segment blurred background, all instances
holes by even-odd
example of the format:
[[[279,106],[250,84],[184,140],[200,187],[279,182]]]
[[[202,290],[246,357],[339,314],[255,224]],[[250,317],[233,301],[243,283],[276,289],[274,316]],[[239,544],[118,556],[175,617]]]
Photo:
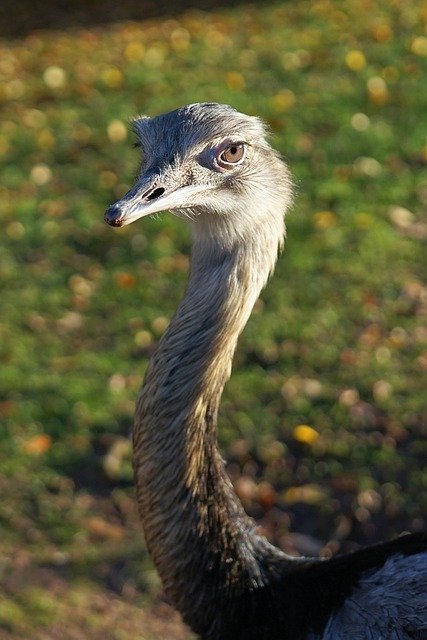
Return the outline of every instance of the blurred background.
[[[271,541],[292,553],[329,555],[426,527],[427,488],[426,399],[427,345],[427,220],[427,6],[415,0],[303,0],[299,2],[244,3],[190,2],[111,2],[3,2],[0,12],[0,216],[2,231],[0,262],[0,640],[67,640],[189,640],[191,636],[167,604],[145,549],[134,501],[129,438],[135,399],[147,362],[184,290],[191,241],[185,224],[166,214],[116,231],[102,223],[105,207],[123,194],[133,180],[139,157],[127,121],[139,112],[154,115],[194,101],[221,101],[268,120],[273,143],[290,163],[297,185],[297,199],[288,217],[288,240],[274,277],[263,294],[240,341],[232,377],[225,391],[220,417],[220,443],[239,497]]]

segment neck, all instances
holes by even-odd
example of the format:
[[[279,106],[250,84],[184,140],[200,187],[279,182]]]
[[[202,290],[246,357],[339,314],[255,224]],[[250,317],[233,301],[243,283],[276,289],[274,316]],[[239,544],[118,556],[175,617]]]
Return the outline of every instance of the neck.
[[[149,366],[137,406],[134,436],[134,461],[138,501],[148,548],[162,579],[165,590],[193,629],[204,631],[214,622],[206,615],[206,602],[216,601],[216,617],[219,594],[237,597],[246,590],[262,586],[267,579],[263,566],[263,558],[281,554],[255,532],[252,521],[246,516],[232,489],[217,448],[216,425],[220,397],[231,370],[231,364],[238,337],[248,319],[253,306],[273,267],[283,235],[283,224],[260,226],[257,233],[253,228],[249,238],[218,244],[204,228],[203,239],[196,229],[189,281],[185,295]]]

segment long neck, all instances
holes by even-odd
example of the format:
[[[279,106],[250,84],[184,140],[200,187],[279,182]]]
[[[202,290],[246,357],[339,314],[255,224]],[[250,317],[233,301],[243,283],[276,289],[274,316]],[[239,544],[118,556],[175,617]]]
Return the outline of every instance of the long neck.
[[[189,283],[184,297],[149,366],[137,405],[134,436],[134,462],[138,500],[147,543],[167,593],[192,627],[203,632],[214,622],[208,620],[206,604],[218,598],[219,594],[236,595],[265,582],[262,557],[281,554],[255,533],[252,521],[245,514],[232,489],[217,448],[216,425],[218,408],[224,385],[229,377],[237,339],[274,264],[284,228],[268,226],[244,241],[223,243],[221,247],[205,233],[205,239],[196,238],[193,248]]]

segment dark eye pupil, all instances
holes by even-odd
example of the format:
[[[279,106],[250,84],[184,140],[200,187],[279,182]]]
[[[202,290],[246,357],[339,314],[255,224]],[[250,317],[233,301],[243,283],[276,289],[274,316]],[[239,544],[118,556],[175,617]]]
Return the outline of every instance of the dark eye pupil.
[[[238,150],[236,146],[232,146],[232,148],[231,146],[229,150],[231,154],[232,155],[236,155]]]

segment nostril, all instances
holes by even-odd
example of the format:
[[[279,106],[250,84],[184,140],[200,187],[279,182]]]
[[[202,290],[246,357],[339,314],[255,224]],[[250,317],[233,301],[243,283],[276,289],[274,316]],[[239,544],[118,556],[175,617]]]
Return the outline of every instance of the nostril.
[[[153,200],[159,197],[164,194],[165,190],[164,188],[158,187],[160,188],[156,188],[153,192],[146,196],[146,199],[149,200]]]

